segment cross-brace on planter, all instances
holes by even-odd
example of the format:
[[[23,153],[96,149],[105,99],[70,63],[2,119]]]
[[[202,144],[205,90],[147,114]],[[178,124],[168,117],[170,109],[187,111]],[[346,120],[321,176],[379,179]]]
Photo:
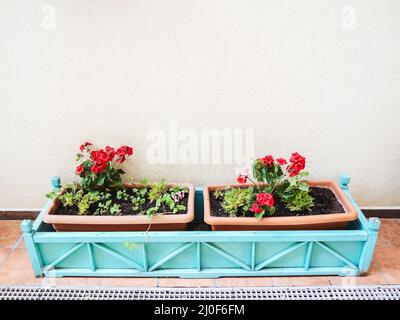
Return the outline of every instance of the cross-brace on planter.
[[[21,225],[27,250],[36,276],[56,277],[71,276],[148,277],[213,278],[229,276],[275,276],[320,275],[356,276],[367,272],[371,262],[377,238],[380,221],[376,218],[366,219],[348,190],[349,178],[343,175],[340,180],[340,187],[358,212],[358,219],[350,224],[346,230],[282,231],[221,231],[139,232],[55,232],[51,226],[42,221],[43,212],[52,204],[50,199],[34,223],[29,220],[24,220]],[[197,188],[195,203],[196,218],[198,222],[203,220],[203,198],[202,188]],[[60,188],[59,179],[52,179],[53,187]]]

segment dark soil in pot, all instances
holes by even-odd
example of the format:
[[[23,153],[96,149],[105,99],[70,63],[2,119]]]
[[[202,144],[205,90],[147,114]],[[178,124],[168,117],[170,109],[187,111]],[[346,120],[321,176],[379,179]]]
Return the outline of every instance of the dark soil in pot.
[[[281,217],[288,216],[298,216],[321,215],[325,214],[346,213],[333,191],[327,188],[314,187],[310,187],[310,194],[314,199],[314,205],[311,209],[311,211],[295,211],[293,212],[286,208],[280,200],[281,199],[275,199],[275,204],[276,210],[273,216],[277,216]],[[210,192],[210,196],[211,216],[222,217],[229,217],[229,214],[225,212],[222,206],[223,201],[223,197],[217,200],[214,196],[214,192]],[[239,211],[236,217],[254,217],[254,214],[251,212],[244,213]]]
[[[113,214],[109,213],[107,214],[103,214],[103,216],[123,216],[144,215],[146,214],[146,210],[154,206],[154,202],[150,202],[148,199],[144,204],[139,206],[138,210],[133,210],[132,204],[129,200],[117,199],[116,194],[117,194],[117,190],[113,191],[110,191],[112,202],[120,205],[121,211],[119,214]],[[65,207],[60,205],[54,213],[56,215],[80,215],[79,211],[77,206]],[[188,200],[189,194],[185,193],[184,197],[176,204],[180,204],[185,205],[186,210],[182,210],[175,213],[169,212],[168,208],[165,208],[166,212],[157,212],[162,214],[169,215],[186,214],[187,212]],[[95,215],[95,211],[97,207],[97,203],[96,205],[91,206],[85,216]],[[130,188],[126,188],[127,194],[132,195],[133,193]],[[96,216],[101,216],[100,214]]]

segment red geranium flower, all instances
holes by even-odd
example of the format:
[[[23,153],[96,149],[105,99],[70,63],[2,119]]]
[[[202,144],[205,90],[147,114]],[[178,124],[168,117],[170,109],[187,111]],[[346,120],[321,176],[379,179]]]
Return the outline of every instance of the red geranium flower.
[[[251,206],[250,211],[255,213],[258,214],[262,212],[263,210],[257,203],[253,203],[252,208]]]
[[[287,163],[287,161],[283,158],[277,158],[276,161],[279,165],[286,165]]]
[[[91,152],[91,158],[97,163],[101,163],[109,161],[109,155],[105,150],[101,149],[100,150],[94,151]]]
[[[296,152],[292,153],[292,154],[290,158],[291,165],[288,166],[286,170],[288,171],[290,177],[292,177],[298,175],[302,169],[303,170],[305,167],[305,158],[298,153]]]
[[[260,159],[264,166],[269,165],[267,166],[272,167],[274,162],[273,156],[271,155],[266,155],[266,156]]]
[[[91,171],[96,174],[99,173],[103,172],[105,170],[107,166],[107,162],[98,162],[100,163],[96,163],[91,167]]]
[[[124,146],[119,147],[116,152],[119,157],[125,156],[127,155],[129,156],[133,154],[133,148],[129,146],[124,145]]]
[[[83,143],[80,147],[80,150],[82,153],[85,148],[86,150],[88,146],[92,145],[93,144],[89,142],[87,142]]]
[[[76,174],[79,175],[84,171],[84,169],[82,165],[80,165],[76,167]]]
[[[259,193],[256,197],[257,202],[259,206],[267,205],[268,207],[272,207],[274,204],[274,199],[272,195],[268,193]]]
[[[119,147],[116,152],[119,158],[116,161],[120,163],[123,163],[125,160],[126,156],[131,156],[133,153],[133,148],[129,146],[124,145],[124,146]]]
[[[104,171],[107,167],[110,156],[105,150],[101,149],[100,150],[96,150],[91,152],[91,159],[92,159],[94,163],[92,167],[91,166],[91,171],[94,173],[99,173]]]
[[[107,146],[106,146],[105,150],[108,155],[108,161],[112,161],[114,159],[116,152],[115,154],[115,149],[111,147]]]
[[[125,156],[121,156],[115,161],[118,163],[123,163],[126,159],[126,157]]]
[[[247,182],[247,179],[248,177],[244,175],[239,175],[238,179],[237,177],[237,182],[241,184],[243,184]]]

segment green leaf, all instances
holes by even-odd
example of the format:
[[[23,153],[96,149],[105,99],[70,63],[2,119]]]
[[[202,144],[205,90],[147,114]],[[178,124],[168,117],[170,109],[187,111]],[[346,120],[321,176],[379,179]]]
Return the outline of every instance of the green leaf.
[[[106,177],[105,175],[102,175],[98,178],[97,183],[97,184],[101,186],[104,185],[104,184]]]
[[[250,187],[246,188],[233,188],[225,192],[222,205],[223,209],[231,216],[236,216],[239,210],[246,206],[248,208],[255,199],[254,188]]]
[[[118,204],[114,204],[110,209],[110,213],[113,214],[119,214],[121,212],[120,205]]]
[[[309,190],[309,186],[307,184],[303,183],[299,183],[298,187],[299,189],[299,190],[307,192]]]
[[[56,191],[52,191],[48,193],[47,192],[45,196],[50,199],[54,199],[56,198],[58,193]]]
[[[150,216],[155,215],[153,214],[157,213],[158,209],[157,207],[152,207],[148,209],[147,208],[146,214]]]

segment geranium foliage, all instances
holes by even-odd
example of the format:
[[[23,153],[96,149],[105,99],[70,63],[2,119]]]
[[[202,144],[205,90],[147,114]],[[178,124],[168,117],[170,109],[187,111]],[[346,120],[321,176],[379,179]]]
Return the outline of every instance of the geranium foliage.
[[[122,163],[133,154],[133,148],[129,146],[124,145],[116,149],[107,145],[104,149],[95,149],[92,143],[86,142],[80,146],[80,153],[77,154],[77,160],[79,164],[76,168],[75,172],[81,179],[81,185],[88,190],[99,189],[107,189],[121,186],[122,182],[121,176],[125,173],[119,166]]]
[[[67,209],[69,213],[84,215],[88,214],[97,215],[118,215],[127,214],[147,215],[151,217],[156,214],[178,214],[186,212],[186,205],[183,199],[189,194],[189,189],[181,186],[168,186],[164,180],[158,183],[149,184],[146,179],[141,182],[142,186],[135,187],[123,186],[122,177],[124,173],[120,166],[133,154],[133,148],[126,145],[116,148],[108,146],[98,149],[90,142],[85,142],[80,147],[76,159],[78,163],[74,173],[80,178],[80,182],[64,185],[61,195],[56,190],[47,194],[48,198],[57,198],[61,203],[63,208]]]
[[[309,193],[310,189],[307,183],[304,179],[308,174],[305,170],[306,159],[297,152],[293,152],[290,157],[288,162],[285,158],[279,158],[275,159],[272,155],[267,155],[254,161],[252,165],[252,173],[254,180],[248,175],[248,170],[244,170],[237,179],[238,183],[243,184],[250,182],[254,185],[251,187],[236,188],[237,191],[233,192],[231,187],[224,193],[223,206],[229,214],[235,215],[240,208],[243,212],[250,211],[258,218],[272,215],[275,211],[275,199],[279,199],[290,211],[299,211],[310,210],[313,205],[314,200]],[[244,204],[242,198],[247,199]],[[246,197],[241,196],[246,193]]]

